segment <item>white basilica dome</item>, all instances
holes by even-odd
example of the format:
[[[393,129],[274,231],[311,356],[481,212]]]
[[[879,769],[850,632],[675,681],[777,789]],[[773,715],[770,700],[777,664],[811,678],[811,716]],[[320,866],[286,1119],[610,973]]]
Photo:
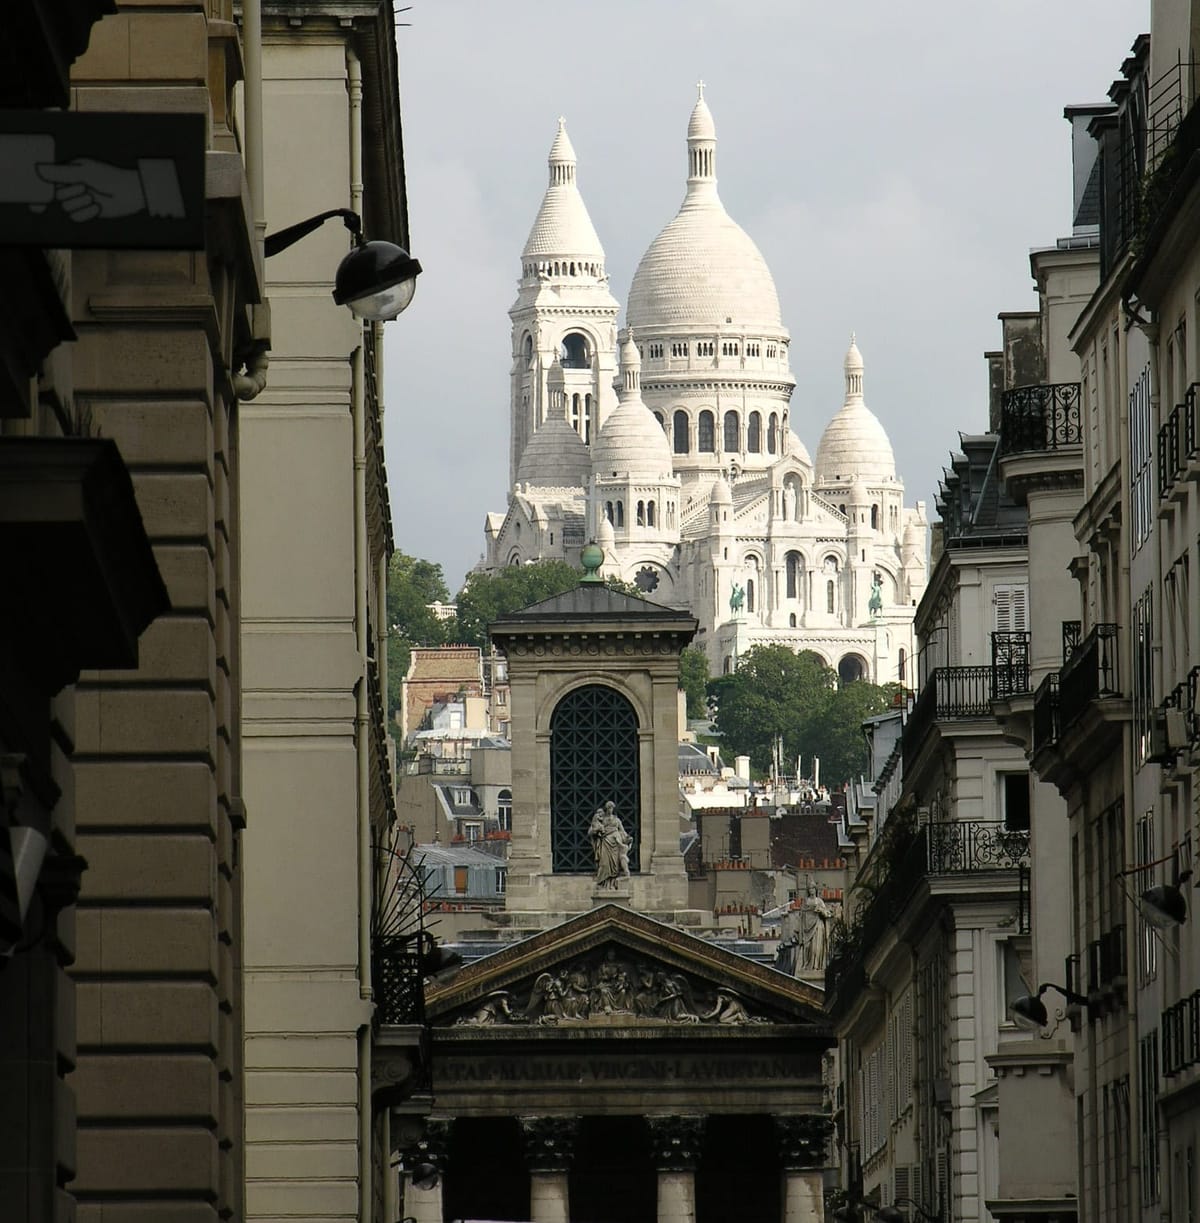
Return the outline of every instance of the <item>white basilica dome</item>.
[[[776,286],[762,254],[744,230],[729,216],[717,195],[715,169],[715,128],[709,108],[701,96],[692,113],[688,128],[689,174],[687,193],[677,215],[656,237],[640,261],[630,288],[626,316],[628,326],[653,333],[666,326],[708,330],[728,324],[750,331],[784,332]]]
[[[866,406],[863,397],[863,363],[853,335],[845,361],[846,398],[843,406],[827,425],[818,446],[815,463],[815,482],[819,488],[861,480],[871,485],[896,481],[895,459],[890,441],[881,422]]]

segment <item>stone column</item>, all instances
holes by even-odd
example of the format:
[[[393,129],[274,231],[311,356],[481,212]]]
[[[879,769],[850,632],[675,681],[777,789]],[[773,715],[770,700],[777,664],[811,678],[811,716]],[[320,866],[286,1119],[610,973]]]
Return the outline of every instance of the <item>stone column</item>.
[[[575,1116],[528,1116],[519,1118],[526,1162],[530,1172],[530,1217],[533,1223],[570,1223],[568,1180],[568,1172],[579,1128],[579,1118]]]
[[[419,1223],[443,1223],[443,1179],[446,1171],[450,1133],[453,1119],[428,1119],[425,1123],[423,1136],[405,1151],[404,1160],[405,1175],[403,1181],[404,1215],[411,1216]],[[413,1183],[413,1168],[421,1164],[431,1164],[439,1173],[437,1184],[430,1188],[422,1189]]]
[[[696,1207],[694,1171],[698,1161],[705,1120],[704,1115],[653,1115],[647,1118],[649,1124],[653,1157],[658,1170],[657,1223],[696,1223]]]
[[[774,1121],[783,1176],[784,1198],[784,1223],[824,1223],[824,1204],[823,1171],[828,1162],[827,1153],[828,1138],[832,1130],[832,1120],[827,1114],[799,1114],[795,1115],[776,1115]]]

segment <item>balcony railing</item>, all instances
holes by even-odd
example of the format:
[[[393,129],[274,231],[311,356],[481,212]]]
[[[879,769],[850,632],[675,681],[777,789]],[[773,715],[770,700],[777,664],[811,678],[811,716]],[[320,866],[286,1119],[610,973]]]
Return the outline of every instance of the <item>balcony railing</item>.
[[[1118,628],[1116,624],[1107,623],[1095,625],[1072,654],[1070,661],[1064,664],[1059,676],[1060,693],[1059,708],[1060,726],[1065,729],[1079,719],[1092,701],[1098,698],[1119,695],[1118,645]]]
[[[376,1006],[374,1019],[377,1024],[420,1024],[424,1022],[424,992],[422,962],[418,942],[396,947],[380,939],[372,950],[372,981]]]
[[[1080,382],[1021,386],[1001,393],[1000,454],[1005,455],[1017,453],[1051,451],[1081,444]]]
[[[1161,1025],[1162,1072],[1165,1077],[1172,1077],[1188,1067],[1200,1063],[1200,989],[1163,1011]]]
[[[1029,865],[1030,832],[1009,829],[1003,823],[979,821],[948,821],[926,825],[927,856],[926,867],[929,875],[943,875],[982,871],[1016,869]]]
[[[1179,128],[1192,105],[1197,85],[1197,61],[1190,57],[1186,59],[1177,53],[1177,62],[1149,86],[1148,97],[1147,130],[1150,166],[1154,167],[1175,139]]]
[[[936,721],[990,717],[991,668],[980,666],[937,667],[929,676],[907,720],[902,737],[903,755],[906,761],[913,758]]]
[[[1082,642],[1082,622],[1078,620],[1062,621],[1062,662],[1064,666],[1070,661],[1075,651]]]
[[[1053,672],[1045,676],[1034,695],[1033,720],[1033,750],[1035,754],[1042,749],[1054,746],[1058,742],[1060,733],[1059,716],[1059,672]]]
[[[1183,479],[1189,463],[1197,457],[1197,383],[1192,383],[1185,395],[1184,400],[1175,406],[1158,432],[1157,443],[1157,460],[1159,493],[1160,499],[1166,499],[1179,481]]]
[[[1030,675],[1029,653],[1030,649],[1030,632],[993,632],[992,637],[991,700],[1007,700],[1015,695],[1029,693]]]

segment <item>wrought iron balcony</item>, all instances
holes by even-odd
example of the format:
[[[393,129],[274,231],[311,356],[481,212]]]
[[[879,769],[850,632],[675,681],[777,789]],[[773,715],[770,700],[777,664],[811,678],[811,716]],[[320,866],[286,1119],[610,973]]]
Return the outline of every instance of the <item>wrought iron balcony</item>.
[[[993,632],[992,637],[991,694],[992,700],[1007,700],[1016,695],[1028,693],[1030,681],[1030,632]]]
[[[906,763],[914,757],[935,722],[963,719],[990,718],[991,668],[982,666],[937,667],[929,676],[907,720],[902,737],[903,755]]]
[[[1098,698],[1119,696],[1118,641],[1119,625],[1106,623],[1094,626],[1073,653],[1069,661],[1064,664],[1059,676],[1059,708],[1060,728],[1066,729],[1079,719],[1092,701]]]
[[[1082,641],[1082,622],[1078,620],[1062,621],[1062,665],[1067,664]]]
[[[1161,1025],[1162,1072],[1165,1077],[1172,1077],[1188,1067],[1200,1063],[1200,989],[1163,1011]]]
[[[1004,455],[1019,453],[1052,451],[1081,444],[1080,382],[1023,386],[1002,392],[1001,400],[1000,453]]]
[[[1059,672],[1053,672],[1045,676],[1034,695],[1033,720],[1033,750],[1034,754],[1046,748],[1054,746],[1058,741],[1060,732],[1059,719]]]
[[[419,941],[402,945],[384,939],[375,941],[372,951],[372,981],[376,1006],[374,1022],[378,1025],[424,1024],[424,982]]]
[[[1157,459],[1159,494],[1160,499],[1167,499],[1177,483],[1184,478],[1188,464],[1197,457],[1197,388],[1200,384],[1192,383],[1185,395],[1184,400],[1175,406],[1157,434]]]
[[[1001,822],[975,821],[946,821],[927,825],[925,829],[927,846],[926,864],[928,875],[935,876],[997,870],[1016,870],[1029,865],[1030,835],[1028,831],[1012,830]]]

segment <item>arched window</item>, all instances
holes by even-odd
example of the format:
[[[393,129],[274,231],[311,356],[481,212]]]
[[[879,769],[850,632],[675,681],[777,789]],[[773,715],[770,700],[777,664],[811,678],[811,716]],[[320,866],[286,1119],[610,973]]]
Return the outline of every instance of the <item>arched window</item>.
[[[689,450],[689,423],[687,413],[681,409],[674,412],[674,428],[673,449],[675,454],[687,454]]]
[[[707,410],[702,410],[698,419],[698,439],[697,448],[699,453],[711,453],[715,451],[715,427],[713,413]]]
[[[907,657],[905,648],[901,647],[898,652],[898,680],[903,684],[906,680],[906,667]]]
[[[762,453],[762,420],[760,412],[754,411],[749,415],[747,435],[747,451],[751,453]]]
[[[641,527],[646,525],[645,512],[645,504],[643,500],[638,500],[636,507],[636,524]]]
[[[826,592],[827,614],[835,614],[835,584],[833,580],[828,580],[826,586]]]
[[[771,413],[769,418],[768,435],[768,453],[773,454],[777,453],[778,447],[778,417],[776,413]]]
[[[872,530],[879,530],[879,506],[876,504],[871,504],[870,523]]]
[[[610,523],[614,523],[614,507],[612,501],[606,501],[605,506],[605,517]]]
[[[590,367],[589,345],[586,337],[578,332],[572,332],[564,337],[561,345],[560,360],[564,369],[586,369]]]
[[[576,432],[581,432],[581,420],[580,416],[581,398],[579,392],[572,395],[571,404],[571,423]]]
[[[798,623],[797,618],[795,613],[791,613],[789,616],[789,627],[796,628]]]
[[[640,825],[640,790],[638,721],[634,708],[623,694],[605,685],[586,685],[566,695],[555,708],[550,720],[550,792],[552,865],[556,873],[592,874],[596,866],[588,831],[596,811],[611,801],[629,839],[629,871],[639,871]]]
[[[616,503],[616,526],[621,527],[625,526],[624,517],[623,501],[619,500]]]
[[[533,343],[531,335],[526,334],[523,343],[523,351],[524,359],[527,363],[531,361],[533,356]]]
[[[745,602],[746,610],[749,614],[755,611],[755,583],[753,579],[748,578],[746,582],[745,591]]]
[[[731,410],[724,413],[723,446],[724,451],[735,453],[739,451],[739,422],[737,412]]]
[[[503,789],[498,793],[497,804],[497,816],[500,831],[511,831],[512,801],[512,792],[508,789]]]
[[[795,551],[789,551],[786,556],[786,597],[790,599],[799,599],[801,594],[803,567],[803,559],[800,553]]]
[[[654,500],[648,500],[646,510],[646,520],[649,527],[655,527],[655,504]]]
[[[592,419],[592,395],[588,392],[584,397],[584,403],[583,426],[581,434],[585,444],[590,444],[590,434]]]

